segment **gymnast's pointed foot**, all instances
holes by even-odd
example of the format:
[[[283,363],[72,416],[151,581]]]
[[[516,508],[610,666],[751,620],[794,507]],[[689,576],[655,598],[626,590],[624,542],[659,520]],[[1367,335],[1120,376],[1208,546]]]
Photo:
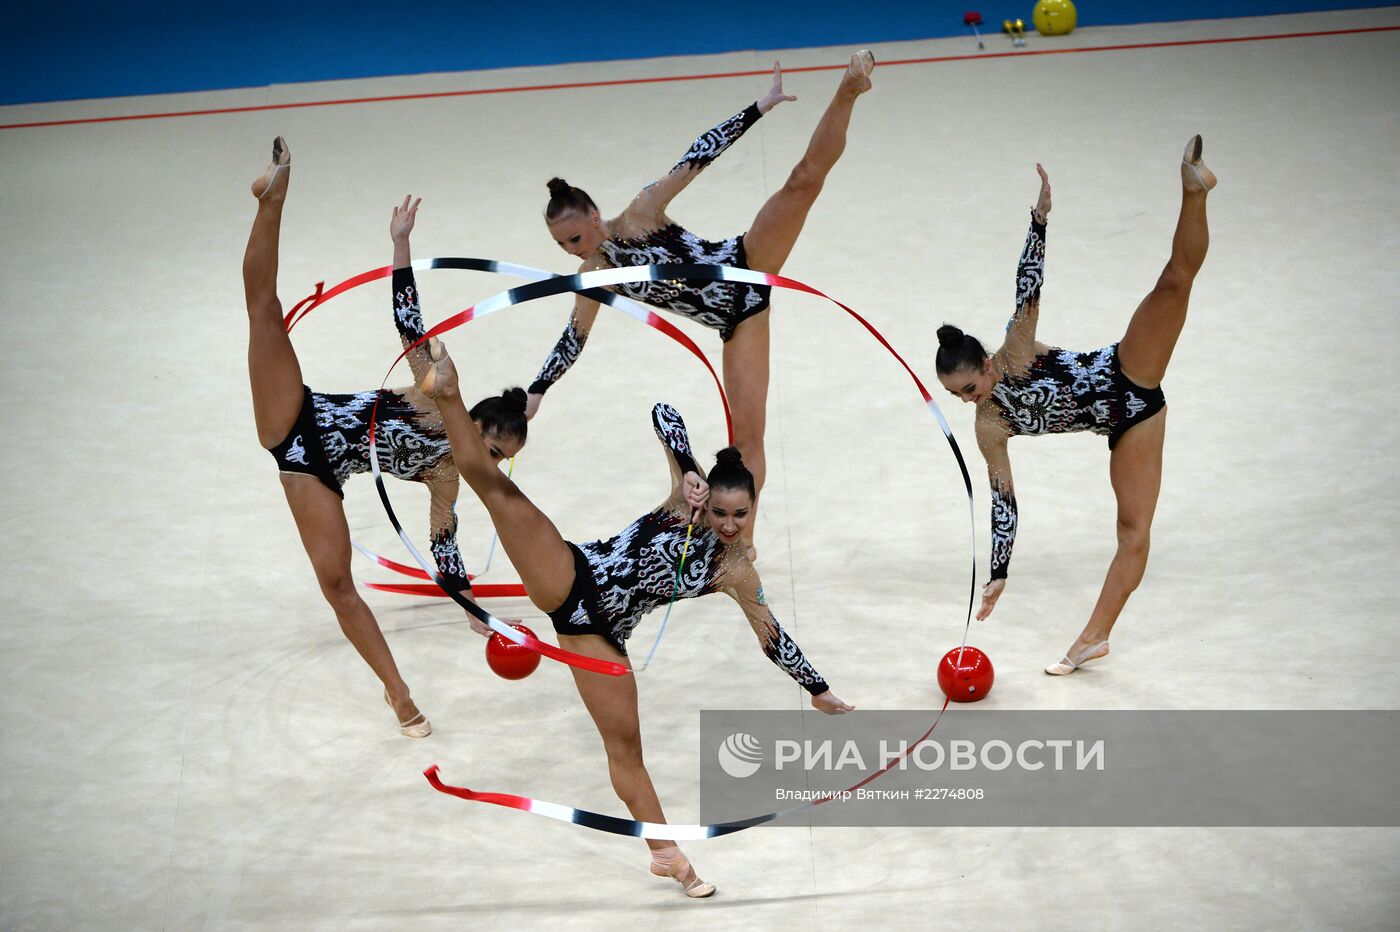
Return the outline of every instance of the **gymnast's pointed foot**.
[[[271,162],[265,172],[251,184],[251,190],[254,197],[260,200],[277,200],[285,197],[290,173],[290,150],[282,136],[276,136],[273,142]]]
[[[431,365],[419,388],[422,393],[430,398],[436,399],[450,397],[458,392],[458,382],[455,367],[444,346],[438,338],[432,337],[428,344]]]
[[[688,898],[702,898],[711,896],[717,891],[714,884],[700,880],[687,858],[681,852],[678,846],[673,845],[666,848],[653,849],[650,872],[656,876],[669,877],[677,881]]]
[[[385,702],[394,710],[399,722],[401,734],[411,738],[424,738],[431,734],[432,730],[431,726],[425,715],[418,709],[411,699],[407,698],[398,706],[393,703],[386,688],[384,694]]]
[[[1199,134],[1187,142],[1183,158],[1181,170],[1184,188],[1188,192],[1205,194],[1217,185],[1216,175],[1202,162],[1203,139]]]
[[[872,88],[871,73],[875,64],[875,60],[872,52],[868,50],[861,50],[851,56],[850,63],[842,81],[843,88],[853,88],[856,94],[861,94]]]
[[[1060,676],[1071,674],[1088,662],[1107,656],[1109,652],[1109,642],[1105,640],[1084,647],[1077,650],[1078,641],[1066,654],[1062,660],[1045,668],[1045,672],[1050,675]]]

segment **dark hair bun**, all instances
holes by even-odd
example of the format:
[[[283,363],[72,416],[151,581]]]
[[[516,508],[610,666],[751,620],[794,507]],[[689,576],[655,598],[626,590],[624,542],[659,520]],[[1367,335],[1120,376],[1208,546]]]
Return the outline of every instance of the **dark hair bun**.
[[[741,452],[731,445],[717,452],[715,466],[710,472],[707,480],[712,491],[719,489],[741,489],[751,497],[756,497],[756,489],[752,474],[743,463]]]
[[[550,193],[552,197],[562,197],[568,195],[572,188],[566,181],[558,177],[553,177],[547,184]]]
[[[527,403],[527,393],[523,388],[513,387],[504,390],[501,395],[502,400],[508,410],[522,414],[526,411]]]
[[[716,455],[716,465],[720,467],[731,468],[729,467],[743,466],[742,456],[739,450],[734,447],[728,447],[719,451]]]
[[[937,331],[937,336],[940,346],[955,349],[962,343],[964,336],[964,332],[959,328],[952,325],[946,324],[939,327]]]

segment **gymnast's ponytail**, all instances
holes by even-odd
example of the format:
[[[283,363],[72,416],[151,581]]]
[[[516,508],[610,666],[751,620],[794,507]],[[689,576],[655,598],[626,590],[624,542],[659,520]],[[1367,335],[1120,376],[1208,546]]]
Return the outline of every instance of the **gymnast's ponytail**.
[[[472,420],[480,423],[483,435],[493,435],[505,439],[517,439],[523,444],[527,437],[526,392],[520,387],[508,388],[500,395],[483,399],[470,409],[469,415]]]
[[[553,223],[569,213],[575,213],[582,217],[587,217],[591,211],[597,210],[596,205],[586,192],[570,185],[562,178],[554,177],[548,183],[550,198],[545,211],[546,223]]]
[[[939,345],[934,366],[939,375],[947,375],[966,368],[978,369],[982,367],[987,355],[981,343],[974,337],[965,333],[956,326],[946,324],[938,328],[937,334]]]
[[[716,462],[707,479],[710,489],[734,489],[746,491],[751,498],[756,497],[755,485],[753,475],[743,462],[740,452],[737,448],[730,446],[719,451],[716,455]]]

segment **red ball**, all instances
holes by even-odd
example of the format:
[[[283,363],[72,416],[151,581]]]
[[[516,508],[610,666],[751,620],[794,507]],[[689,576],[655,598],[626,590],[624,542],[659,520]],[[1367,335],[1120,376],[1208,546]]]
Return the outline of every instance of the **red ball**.
[[[512,680],[522,679],[533,673],[540,664],[540,654],[514,642],[498,633],[492,633],[486,644],[486,660],[491,669],[500,677]],[[535,633],[522,624],[513,624],[513,628],[533,637]]]
[[[945,696],[956,702],[972,702],[981,700],[991,691],[994,678],[994,671],[990,659],[978,649],[971,646],[951,649],[940,661],[937,671],[938,684]]]

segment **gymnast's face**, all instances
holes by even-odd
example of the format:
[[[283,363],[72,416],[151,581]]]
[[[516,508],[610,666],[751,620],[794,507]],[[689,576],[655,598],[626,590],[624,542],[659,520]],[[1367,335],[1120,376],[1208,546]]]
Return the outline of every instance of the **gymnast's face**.
[[[606,237],[599,213],[595,208],[584,215],[573,212],[568,212],[553,222],[547,224],[551,235],[559,246],[566,252],[579,258],[586,258],[594,253]]]
[[[512,458],[518,454],[523,447],[524,443],[520,438],[503,436],[502,434],[493,431],[489,433],[482,433],[482,438],[494,463]],[[482,423],[476,420],[475,425],[480,433],[482,429]]]
[[[988,398],[996,382],[996,374],[989,357],[986,357],[981,368],[964,367],[951,373],[939,375],[939,380],[948,391],[964,402],[978,403]]]
[[[724,543],[729,544],[737,541],[749,525],[753,509],[753,499],[745,489],[723,488],[711,488],[706,511],[706,520],[709,526]]]

